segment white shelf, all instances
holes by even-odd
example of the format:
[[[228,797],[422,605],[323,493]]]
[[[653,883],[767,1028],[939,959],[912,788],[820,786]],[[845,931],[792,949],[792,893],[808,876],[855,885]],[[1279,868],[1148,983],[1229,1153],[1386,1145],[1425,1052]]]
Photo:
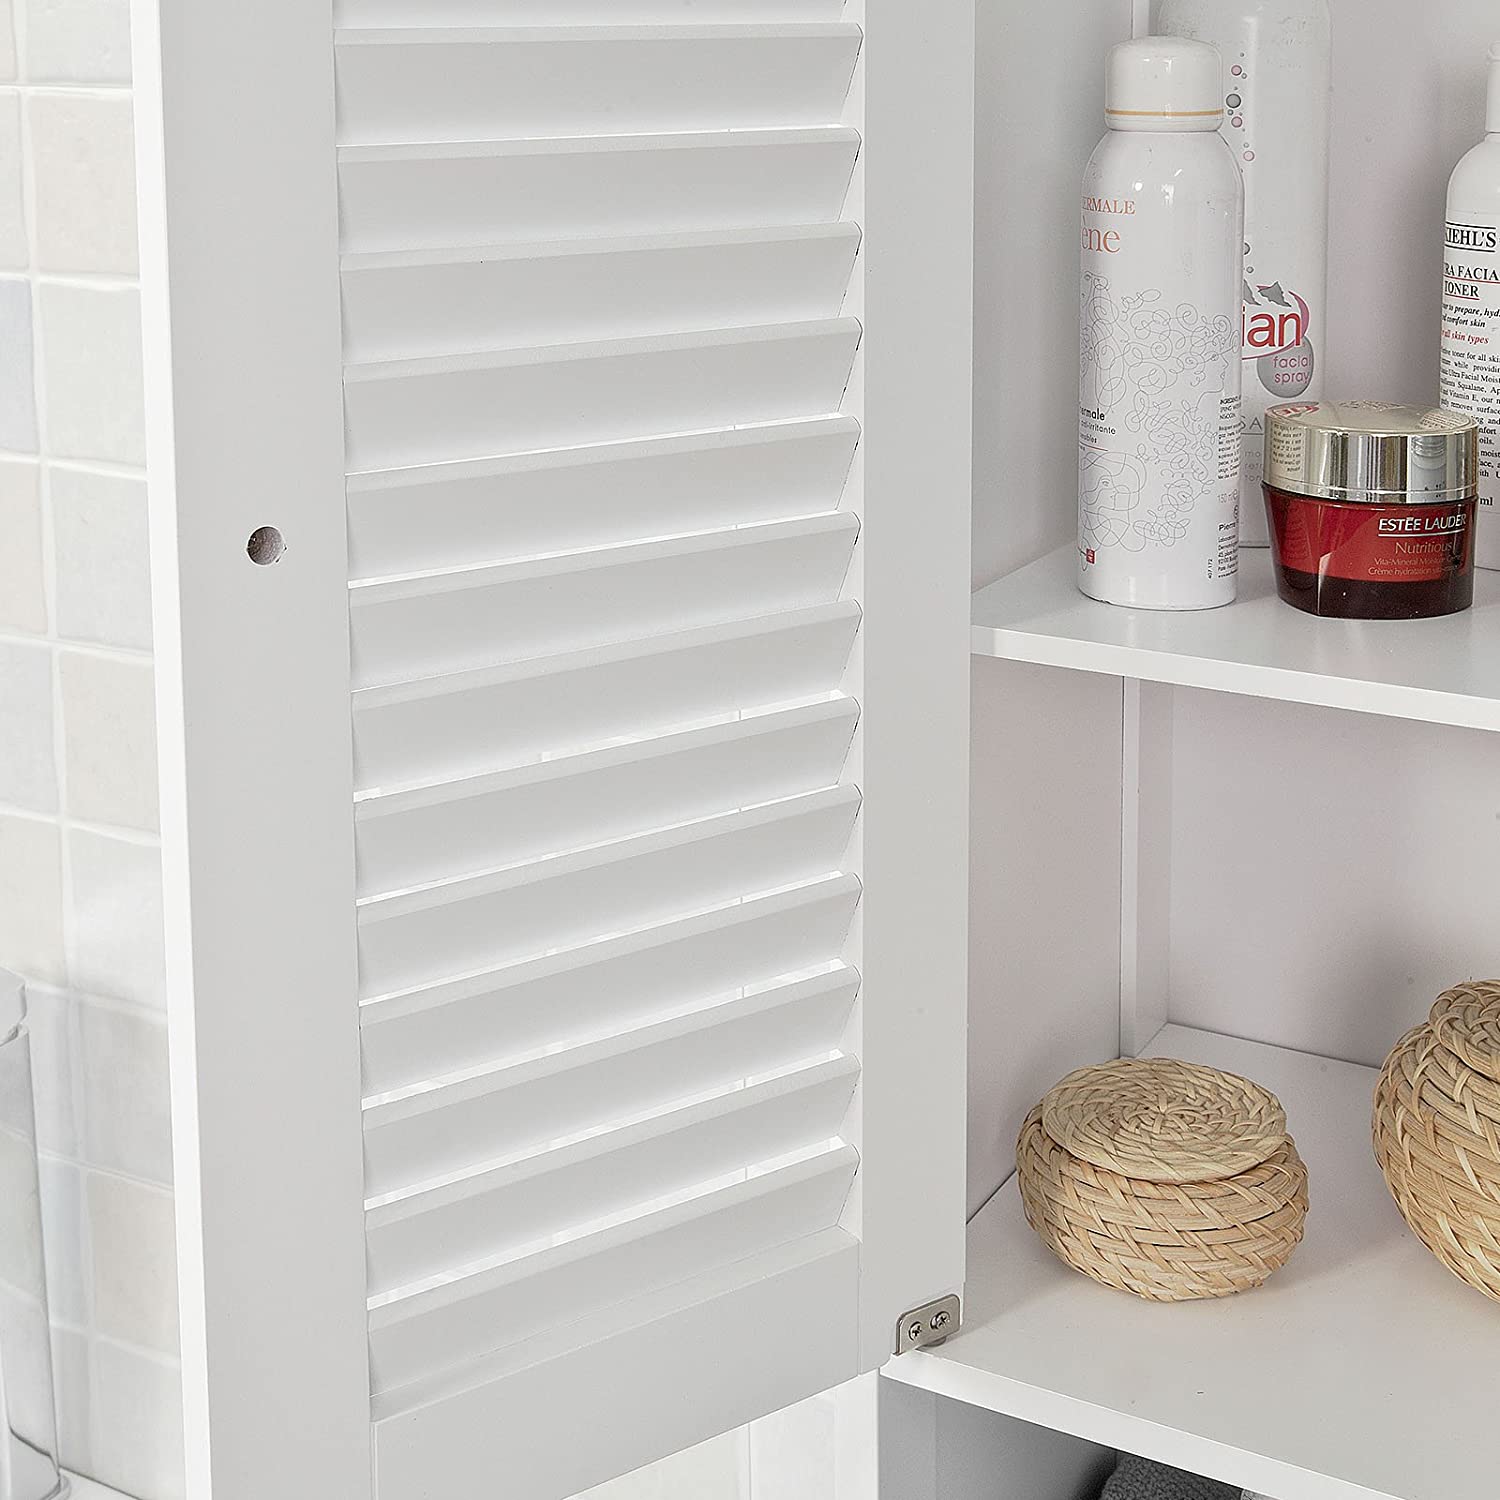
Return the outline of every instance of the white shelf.
[[[1111,607],[1083,597],[1075,583],[1076,550],[1068,545],[974,595],[972,651],[978,655],[1466,727],[1500,731],[1500,574],[1480,572],[1475,610],[1445,619],[1409,622],[1350,622],[1312,618],[1282,603],[1276,596],[1269,552],[1250,548],[1241,553],[1241,597],[1235,605],[1214,612],[1164,613]]]
[[[1370,1069],[1169,1026],[1147,1050],[1228,1069],[1260,1081],[1280,1095],[1312,1177],[1308,1237],[1289,1264],[1260,1290],[1223,1301],[1158,1306],[1100,1287],[1055,1261],[1025,1223],[1014,1179],[971,1225],[964,1330],[943,1348],[906,1355],[886,1367],[891,1379],[1288,1500],[1442,1500],[1494,1494],[1496,1401],[1500,1391],[1500,1310],[1440,1267],[1404,1227],[1388,1195],[1370,1149],[1370,1107],[1375,1075]]]

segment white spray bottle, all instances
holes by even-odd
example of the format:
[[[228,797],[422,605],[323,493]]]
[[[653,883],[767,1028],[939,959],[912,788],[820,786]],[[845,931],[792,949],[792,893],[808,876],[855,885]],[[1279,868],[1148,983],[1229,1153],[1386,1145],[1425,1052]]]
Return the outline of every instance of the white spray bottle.
[[[1226,110],[1223,133],[1241,166],[1246,186],[1246,266],[1243,322],[1245,451],[1242,469],[1241,542],[1265,547],[1269,537],[1263,490],[1264,415],[1272,404],[1320,397],[1327,349],[1329,178],[1332,78],[1332,24],[1328,0],[1159,0],[1156,25],[1162,32],[1208,42],[1220,49],[1226,69]]]
[[[1476,536],[1476,563],[1483,568],[1500,569],[1500,43],[1491,49],[1487,137],[1460,162],[1450,184],[1445,240],[1443,305],[1442,406],[1479,418],[1481,425],[1481,510]]]

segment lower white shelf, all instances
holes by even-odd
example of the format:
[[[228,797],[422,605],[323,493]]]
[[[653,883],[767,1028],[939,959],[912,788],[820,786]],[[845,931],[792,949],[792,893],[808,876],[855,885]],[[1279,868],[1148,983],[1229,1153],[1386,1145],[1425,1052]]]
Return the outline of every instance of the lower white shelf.
[[[1256,1292],[1221,1301],[1156,1306],[1096,1285],[1056,1261],[1025,1223],[1014,1178],[971,1225],[963,1332],[939,1349],[906,1355],[886,1367],[891,1379],[1287,1500],[1443,1500],[1495,1494],[1497,1399],[1500,1395],[1500,1310],[1445,1271],[1406,1229],[1388,1195],[1370,1148],[1371,1099],[1376,1074],[1365,1068],[1169,1025],[1147,1050],[1238,1072],[1278,1092],[1312,1177],[1307,1238],[1289,1265]]]

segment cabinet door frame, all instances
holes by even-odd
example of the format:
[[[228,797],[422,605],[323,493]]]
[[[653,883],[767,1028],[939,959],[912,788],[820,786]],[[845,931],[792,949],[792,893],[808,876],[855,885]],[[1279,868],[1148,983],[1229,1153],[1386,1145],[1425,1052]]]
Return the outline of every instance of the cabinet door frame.
[[[132,0],[171,1062],[188,1492],[197,1500],[258,1500],[272,1494],[372,1500],[354,876],[332,0]],[[852,0],[845,12],[867,26],[857,85],[866,139],[860,165],[865,351],[858,376],[866,430],[857,466],[865,491],[862,760],[866,1024],[855,1128],[864,1163],[845,1221],[864,1243],[856,1365],[873,1370],[891,1351],[897,1312],[962,1287],[963,1259],[972,186],[973,0]],[[767,1330],[760,1358],[774,1360],[779,1331]]]

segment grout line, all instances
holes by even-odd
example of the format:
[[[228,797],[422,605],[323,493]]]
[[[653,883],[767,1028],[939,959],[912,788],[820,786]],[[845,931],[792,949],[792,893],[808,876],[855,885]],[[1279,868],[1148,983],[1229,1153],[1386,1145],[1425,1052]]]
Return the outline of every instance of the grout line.
[[[104,644],[60,636],[50,632],[46,637],[24,633],[0,630],[0,646],[51,646],[60,654],[64,651],[96,658],[150,665],[154,660],[154,654],[145,648]]]
[[[38,1159],[53,1166],[71,1168],[152,1192],[170,1198],[174,1196],[173,1186],[120,1169],[91,1161],[82,1155],[73,1156],[49,1150],[39,1150]]]
[[[108,839],[145,849],[160,849],[162,840],[159,831],[96,822],[83,819],[75,819],[62,812],[42,812],[14,804],[0,802],[0,815],[20,821],[59,827],[64,832],[74,831]]]
[[[53,286],[72,289],[138,291],[140,284],[139,277],[110,272],[62,271],[44,271],[38,267],[33,274],[38,285]]]
[[[87,1004],[96,1009],[105,1010],[165,1024],[167,1017],[164,1005],[117,996],[112,996],[40,980],[27,983],[28,994],[45,994],[58,1003],[71,1004]]]
[[[164,1370],[174,1372],[181,1371],[181,1357],[168,1354],[101,1333],[96,1330],[93,1335],[94,1341],[98,1344],[140,1356]]]
[[[123,478],[145,480],[148,473],[147,466],[109,460],[47,455],[41,460],[53,468],[100,477]]]

